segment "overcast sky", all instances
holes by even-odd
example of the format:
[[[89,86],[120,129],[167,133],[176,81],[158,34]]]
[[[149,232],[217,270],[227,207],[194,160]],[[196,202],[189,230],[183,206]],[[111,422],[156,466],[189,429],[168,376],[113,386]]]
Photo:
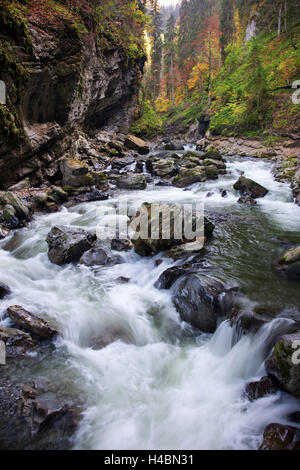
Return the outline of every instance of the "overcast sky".
[[[174,4],[179,3],[180,0],[159,0],[160,4],[163,6],[167,6],[171,4]]]

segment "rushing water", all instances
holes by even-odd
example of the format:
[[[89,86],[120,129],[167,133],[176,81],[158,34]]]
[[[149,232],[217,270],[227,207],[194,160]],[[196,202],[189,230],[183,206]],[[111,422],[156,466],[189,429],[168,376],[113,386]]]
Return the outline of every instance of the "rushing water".
[[[228,321],[224,321],[213,335],[194,333],[192,328],[182,322],[172,304],[170,292],[157,290],[153,285],[159,276],[173,261],[165,259],[158,267],[154,262],[159,256],[149,259],[141,258],[133,252],[124,254],[126,263],[109,268],[93,269],[80,265],[59,267],[49,263],[45,238],[52,225],[60,224],[78,226],[94,231],[99,221],[97,209],[108,202],[97,202],[84,204],[52,214],[37,217],[29,226],[2,243],[0,250],[0,279],[13,289],[13,295],[0,302],[0,313],[9,305],[18,304],[44,317],[64,333],[52,355],[35,362],[29,361],[16,369],[19,382],[37,378],[54,385],[64,400],[79,401],[83,412],[80,427],[74,439],[74,448],[93,449],[257,449],[264,427],[271,422],[288,423],[287,413],[298,409],[299,403],[287,394],[279,392],[250,403],[242,396],[246,381],[260,377],[265,373],[263,364],[269,339],[285,329],[287,312],[297,317],[300,303],[300,292],[297,284],[278,277],[271,266],[282,251],[299,242],[300,208],[292,204],[291,194],[287,185],[273,180],[268,161],[229,157],[228,174],[218,180],[194,186],[185,191],[177,188],[148,186],[147,190],[127,193],[129,204],[137,208],[142,202],[164,201],[181,202],[204,200],[206,209],[230,217],[216,227],[214,239],[206,246],[209,271],[226,283],[238,283],[245,303],[263,305],[278,312],[278,316],[253,336],[243,336],[238,342]],[[255,207],[239,205],[232,186],[241,171],[271,190]],[[129,278],[129,284],[120,284],[120,275]],[[220,189],[228,190],[227,197],[221,198]],[[6,318],[1,324],[9,324]],[[214,192],[209,198],[207,192]]]

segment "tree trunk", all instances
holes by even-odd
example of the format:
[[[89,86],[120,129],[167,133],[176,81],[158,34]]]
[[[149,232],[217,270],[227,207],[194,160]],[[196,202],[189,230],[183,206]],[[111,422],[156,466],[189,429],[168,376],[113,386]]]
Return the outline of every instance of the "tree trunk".
[[[281,3],[279,9],[278,24],[278,36],[280,36],[281,32],[281,24],[282,10],[282,6]]]

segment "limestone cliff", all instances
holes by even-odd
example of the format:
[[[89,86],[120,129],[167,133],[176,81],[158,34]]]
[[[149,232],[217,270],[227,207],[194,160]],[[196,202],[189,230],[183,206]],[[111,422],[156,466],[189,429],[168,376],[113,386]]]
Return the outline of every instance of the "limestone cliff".
[[[78,129],[91,133],[98,129],[107,128],[123,132],[127,130],[135,114],[138,88],[145,60],[144,54],[140,44],[134,44],[134,54],[126,49],[128,45],[124,40],[122,45],[108,34],[99,34],[98,21],[91,6],[92,2],[85,2],[89,8],[83,8],[76,14],[67,8],[67,2],[53,2],[41,1],[21,2],[1,0],[0,7],[0,79],[6,83],[7,97],[6,105],[0,105],[0,188],[5,188],[17,181],[29,176],[33,185],[41,182],[55,171],[55,161],[71,149]]]

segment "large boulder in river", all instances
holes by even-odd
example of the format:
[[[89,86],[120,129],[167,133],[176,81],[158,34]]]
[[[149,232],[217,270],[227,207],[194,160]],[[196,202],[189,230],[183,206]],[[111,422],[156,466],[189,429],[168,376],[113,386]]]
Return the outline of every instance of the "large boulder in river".
[[[85,252],[93,247],[97,239],[96,235],[78,228],[63,226],[54,226],[47,236],[46,241],[49,247],[48,256],[51,262],[55,264],[61,265],[72,262],[77,262]]]
[[[180,277],[172,287],[172,299],[177,311],[179,312],[181,319],[202,331],[208,333],[213,333],[216,329],[218,316],[222,314],[222,307],[220,301],[221,294],[225,292],[225,288],[221,282],[213,278],[202,274],[192,273]]]
[[[63,186],[80,187],[89,186],[94,183],[94,179],[90,172],[89,173],[89,168],[87,164],[77,159],[63,158],[60,163],[60,167],[63,178]]]
[[[300,399],[300,332],[297,333],[284,335],[275,345],[273,353],[265,360],[265,367],[268,375],[278,383],[282,389],[290,393]]]
[[[131,240],[134,246],[135,251],[141,256],[151,256],[162,251],[169,250],[170,248],[190,242],[199,242],[201,250],[204,243],[204,238],[211,238],[214,228],[214,224],[200,214],[193,212],[188,213],[184,212],[184,208],[176,204],[169,203],[157,206],[154,204],[144,203],[139,210],[139,215],[133,218],[130,224],[130,228],[137,231]],[[189,228],[194,231],[204,229],[199,239],[196,237],[197,233],[189,234],[184,225],[186,219],[190,224]],[[162,218],[165,222],[169,222],[168,227],[163,227],[169,230],[169,233],[162,233]],[[141,225],[143,225],[143,230],[135,230]],[[184,238],[193,235],[192,239]],[[163,218],[160,217],[163,212]]]
[[[117,187],[120,189],[137,190],[141,190],[145,189],[147,185],[147,181],[145,175],[132,173],[132,174],[123,175],[117,178],[116,183]]]
[[[179,172],[179,173],[173,180],[173,185],[177,187],[182,188],[192,185],[192,184],[202,182],[206,180],[207,174],[207,170],[202,166],[195,166],[192,168],[182,167]]]
[[[25,330],[38,336],[42,338],[51,339],[60,333],[57,330],[51,327],[47,321],[38,317],[30,312],[26,310],[20,306],[17,305],[8,307],[7,312],[7,316],[17,325]]]
[[[300,246],[295,246],[297,247],[292,248],[283,254],[280,259],[277,268],[279,272],[283,273],[290,279],[296,280],[300,280]]]
[[[10,288],[5,284],[1,282],[0,283],[0,299],[1,299],[10,294],[11,292]]]
[[[246,194],[253,198],[255,198],[264,197],[268,192],[268,190],[261,185],[252,180],[252,179],[244,177],[245,176],[240,176],[240,177],[233,186],[236,191],[237,189],[240,193],[242,195]]]
[[[125,138],[124,144],[126,148],[134,150],[138,152],[139,154],[144,155],[148,154],[150,150],[148,145],[141,139],[135,136],[131,135],[127,135]]]
[[[104,246],[96,246],[85,252],[80,259],[80,264],[87,266],[113,266],[124,262],[123,258],[119,255],[114,255],[111,251],[107,246],[103,245]]]
[[[265,450],[269,451],[274,450],[280,450],[284,451],[289,450],[300,450],[300,429],[292,426],[285,425],[278,423],[272,423],[265,427],[263,435],[263,440],[258,450]]]

